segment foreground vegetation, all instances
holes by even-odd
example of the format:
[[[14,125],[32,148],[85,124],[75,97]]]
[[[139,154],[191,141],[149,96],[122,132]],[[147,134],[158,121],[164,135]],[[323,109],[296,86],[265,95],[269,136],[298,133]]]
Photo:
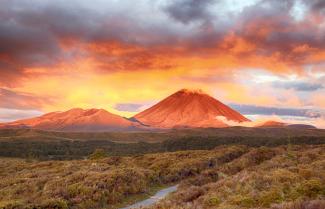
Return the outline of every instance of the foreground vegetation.
[[[241,146],[231,146],[227,147],[219,147],[210,151],[183,151],[170,153],[141,155],[132,157],[105,157],[100,149],[93,153],[88,160],[56,161],[33,161],[18,159],[12,159],[2,158],[0,161],[0,208],[12,209],[27,208],[83,208],[87,209],[92,208],[117,208],[127,202],[144,196],[151,193],[152,189],[164,185],[175,184],[181,180],[192,176],[196,176],[206,169],[229,162],[248,152],[248,148]]]
[[[254,148],[240,157],[228,163],[208,169],[200,174],[183,181],[180,185],[178,191],[167,199],[152,208],[153,209],[207,209],[211,208],[226,209],[232,208],[236,209],[257,208],[288,209],[325,209],[325,145],[319,146],[284,146],[273,148]]]
[[[118,208],[146,197],[158,189],[169,185],[180,184],[178,191],[165,200],[151,208],[156,209],[207,209],[211,208],[230,209],[259,208],[288,209],[325,209],[325,131],[314,129],[258,128],[258,129],[234,127],[225,129],[201,129],[175,130],[167,132],[123,133],[72,133],[48,132],[33,130],[0,130],[0,191],[0,208],[9,209],[37,208],[42,209],[90,208],[95,209],[107,208],[112,209]]]
[[[251,147],[240,145],[234,146],[219,146],[211,150],[179,151],[175,152],[140,155],[131,157],[105,157],[106,153],[100,149],[95,152],[86,160],[56,161],[41,161],[6,158],[0,158],[0,208],[10,209],[31,208],[63,208],[117,208],[151,194],[155,189],[168,185],[180,183],[179,190],[157,205],[150,207],[154,209],[201,209],[216,208],[225,209],[234,208],[238,209],[255,208],[294,209],[320,209],[325,208],[325,145],[290,145],[274,147]]]
[[[0,130],[0,156],[7,157],[15,157],[46,160],[58,160],[81,159],[85,158],[98,148],[103,149],[111,156],[132,156],[141,154],[163,152],[169,152],[183,150],[208,150],[220,145],[244,145],[252,147],[266,146],[272,147],[289,144],[325,144],[325,130],[313,129],[273,128],[254,128],[232,127],[233,128],[175,130],[164,132],[146,132],[124,133],[78,133],[48,132],[44,131],[23,129],[11,130]]]

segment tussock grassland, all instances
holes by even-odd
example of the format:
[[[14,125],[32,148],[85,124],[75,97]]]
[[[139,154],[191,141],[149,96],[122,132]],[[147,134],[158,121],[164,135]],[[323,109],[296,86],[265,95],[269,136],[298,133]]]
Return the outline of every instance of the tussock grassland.
[[[207,209],[211,208],[226,209],[262,208],[283,209],[325,209],[325,145],[311,146],[307,145],[293,146],[288,145],[272,148],[252,148],[243,155],[230,162],[207,169],[199,174],[182,181],[177,192],[155,206],[151,209]]]
[[[1,158],[0,163],[0,208],[12,209],[27,208],[83,208],[87,209],[104,208],[116,208],[128,202],[128,201],[137,199],[137,195],[142,197],[150,193],[151,189],[160,186],[171,184],[175,184],[183,179],[196,176],[207,169],[222,165],[235,159],[248,152],[250,148],[243,146],[222,146],[209,151],[182,151],[169,153],[149,154],[130,157],[104,157],[99,149],[91,156],[91,160],[51,161],[41,161],[17,159],[5,158]]]
[[[283,209],[325,209],[325,145],[289,145],[274,147],[252,147],[240,145],[228,146],[219,146],[211,150],[180,151],[166,153],[148,154],[129,157],[106,157],[104,150],[98,150],[90,156],[90,160],[54,161],[41,161],[6,158],[0,158],[0,208],[10,209],[31,208],[61,209],[72,208],[117,208],[145,197],[152,193],[153,189],[161,186],[179,183],[179,190],[171,195],[150,209],[207,209],[211,208],[230,209],[262,208]]]

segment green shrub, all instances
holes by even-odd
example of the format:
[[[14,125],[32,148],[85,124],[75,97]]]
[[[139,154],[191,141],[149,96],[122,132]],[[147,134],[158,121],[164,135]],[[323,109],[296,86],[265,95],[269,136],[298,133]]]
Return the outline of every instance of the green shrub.
[[[271,204],[275,203],[279,203],[283,201],[284,199],[284,195],[282,191],[281,192],[279,188],[274,188],[269,191],[262,193],[258,200],[259,204],[263,206],[264,207],[270,207]]]
[[[94,160],[102,159],[103,158],[107,157],[107,154],[104,149],[96,149],[89,157],[89,159]]]
[[[70,197],[75,197],[79,195],[83,196],[87,196],[86,195],[91,193],[91,190],[83,185],[82,183],[75,183],[77,184],[69,185],[68,188],[68,193]]]
[[[209,206],[218,206],[221,202],[221,200],[217,197],[210,197],[212,198],[208,199],[207,204]]]
[[[44,209],[67,209],[69,208],[67,203],[66,200],[58,199],[50,199],[45,201],[41,204],[41,208]]]
[[[305,181],[297,188],[297,190],[300,194],[308,197],[313,198],[317,197],[319,195],[325,195],[325,185],[318,179],[313,179]]]
[[[241,206],[241,207],[245,207],[250,208],[255,206],[257,201],[252,198],[247,196],[238,195],[236,196],[235,196],[232,202],[233,202],[233,204]]]
[[[20,200],[10,200],[8,201],[0,201],[0,208],[3,209],[3,208],[6,209],[20,209],[25,208],[23,207],[27,204]]]

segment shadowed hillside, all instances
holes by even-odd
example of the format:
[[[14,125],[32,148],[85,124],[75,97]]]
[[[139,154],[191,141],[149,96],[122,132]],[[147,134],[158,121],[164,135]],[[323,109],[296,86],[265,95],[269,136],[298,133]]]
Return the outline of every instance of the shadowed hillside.
[[[49,132],[37,130],[21,129],[14,129],[0,130],[0,156],[45,159],[79,159],[89,155],[96,149],[100,148],[106,151],[110,155],[117,156],[133,155],[158,152],[185,150],[211,149],[219,145],[238,144],[257,147],[258,146],[275,146],[289,144],[325,144],[325,131],[318,129],[273,128],[251,128],[234,127],[230,128],[210,129],[192,129],[174,130],[163,132],[137,132],[121,133],[117,132],[99,133],[78,133],[56,132]]]

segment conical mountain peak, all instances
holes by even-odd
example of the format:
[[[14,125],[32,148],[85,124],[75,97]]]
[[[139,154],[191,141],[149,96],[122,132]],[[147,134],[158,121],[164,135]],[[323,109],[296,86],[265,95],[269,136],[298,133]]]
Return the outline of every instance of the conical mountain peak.
[[[163,128],[186,127],[228,127],[224,122],[216,118],[221,116],[228,120],[236,122],[244,122],[249,120],[239,113],[212,97],[200,90],[195,90],[183,89],[171,95],[155,105],[148,109],[135,115],[134,118],[144,124],[149,126]]]

